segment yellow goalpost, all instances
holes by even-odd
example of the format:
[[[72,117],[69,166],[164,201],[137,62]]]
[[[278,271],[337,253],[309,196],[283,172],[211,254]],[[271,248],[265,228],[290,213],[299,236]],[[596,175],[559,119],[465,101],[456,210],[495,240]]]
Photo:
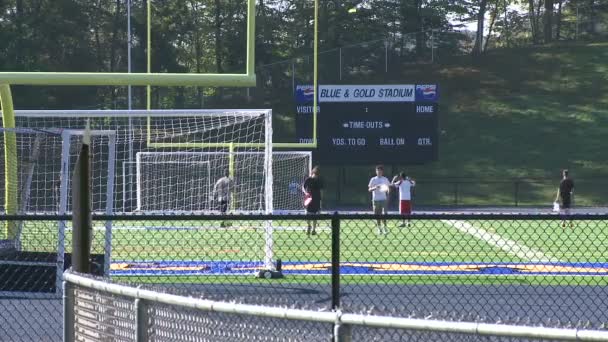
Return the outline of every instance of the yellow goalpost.
[[[2,119],[4,128],[15,128],[15,118],[10,85],[33,85],[56,86],[68,85],[85,86],[147,86],[147,108],[150,109],[151,86],[195,86],[218,87],[256,87],[255,62],[255,0],[247,0],[247,42],[246,71],[242,74],[187,74],[165,73],[151,73],[151,1],[147,1],[147,73],[93,73],[71,72],[0,72],[0,104],[2,108]],[[5,160],[5,211],[6,215],[16,215],[18,208],[18,167],[16,137],[16,133],[4,130]],[[272,147],[285,148],[316,148],[318,64],[318,14],[319,0],[314,0],[314,39],[313,84],[314,88],[313,119],[313,142],[305,144],[299,143],[273,143]],[[197,144],[196,147],[223,147],[228,148],[232,151],[237,148],[263,148],[265,144],[243,144],[226,142],[215,144]],[[17,232],[16,227],[6,224],[3,235],[8,239],[14,239]],[[151,147],[167,147],[163,144],[152,143]],[[172,145],[172,147],[194,147],[185,143],[184,146]]]

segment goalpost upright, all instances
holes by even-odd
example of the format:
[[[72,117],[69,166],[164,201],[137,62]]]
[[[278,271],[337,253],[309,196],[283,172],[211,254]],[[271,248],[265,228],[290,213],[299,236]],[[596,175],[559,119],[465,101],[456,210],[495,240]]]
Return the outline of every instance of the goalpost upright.
[[[55,86],[59,85],[94,86],[127,86],[131,85],[148,86],[196,86],[251,87],[256,85],[255,66],[255,0],[247,0],[247,55],[246,72],[242,74],[187,74],[165,73],[151,73],[149,68],[147,73],[92,73],[70,72],[0,72],[0,103],[2,107],[3,128],[14,128],[15,118],[10,85],[34,85]],[[17,214],[18,204],[18,167],[16,138],[13,132],[4,131],[5,149],[5,192],[4,207],[6,215]],[[5,224],[4,233],[5,238],[12,239],[16,233],[16,228]],[[150,51],[151,30],[148,29],[148,52]],[[148,15],[148,28],[151,23]],[[151,1],[147,1],[149,7]]]
[[[152,73],[150,68],[151,64],[151,1],[148,1],[147,35],[148,57],[148,67],[146,73],[90,73],[68,72],[0,72],[0,101],[4,128],[14,128],[15,120],[10,85],[38,85],[51,86],[66,85],[89,86],[148,86],[148,96],[147,103],[149,108],[151,86],[198,86],[221,87],[252,87],[256,85],[255,66],[255,0],[247,0],[247,31],[246,70],[244,74],[194,74]],[[220,147],[232,149],[241,148],[263,148],[271,152],[273,146],[287,148],[316,148],[317,103],[318,73],[318,14],[319,0],[314,0],[314,75],[313,142],[309,144],[293,143],[277,143],[273,144],[269,137],[262,143],[247,143],[243,144],[217,143],[207,145],[207,147]],[[16,137],[14,133],[4,131],[5,155],[5,200],[4,207],[6,214],[17,214],[18,206],[18,167]],[[272,226],[270,221],[266,230],[267,248],[265,264],[268,265],[272,252]],[[272,152],[265,162],[267,177],[265,181],[268,188],[272,189]],[[271,214],[273,199],[272,190],[265,192],[266,212]],[[8,238],[13,238],[16,233],[16,229],[10,225],[5,225],[4,234]],[[267,120],[271,120],[268,115]]]
[[[18,175],[17,152],[16,136],[15,132],[4,131],[5,158],[5,200],[4,207],[6,215],[13,215],[17,214],[18,202]],[[2,107],[2,118],[4,128],[15,128],[15,117],[10,86],[7,84],[0,84],[0,103]],[[17,229],[15,222],[6,221],[3,234],[7,240],[12,240],[16,239]]]

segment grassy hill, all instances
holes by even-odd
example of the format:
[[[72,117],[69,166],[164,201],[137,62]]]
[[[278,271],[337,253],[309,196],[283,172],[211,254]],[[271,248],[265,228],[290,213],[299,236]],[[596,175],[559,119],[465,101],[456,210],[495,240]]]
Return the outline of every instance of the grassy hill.
[[[577,185],[575,192],[577,205],[602,205],[608,203],[608,42],[578,42],[535,47],[490,50],[482,59],[474,63],[469,56],[444,58],[442,64],[404,65],[399,83],[438,83],[441,90],[440,111],[441,128],[439,161],[421,166],[393,166],[390,174],[405,168],[411,175],[419,180],[417,198],[418,204],[513,205],[516,199],[519,205],[544,205],[548,208],[554,196],[562,167],[570,169]],[[341,186],[330,180],[332,190],[328,191],[327,200],[345,203],[365,203],[365,178],[373,173],[371,169],[349,168],[346,175],[341,176]],[[327,177],[333,179],[338,171],[330,168]],[[332,191],[339,186],[341,195],[339,200]],[[353,187],[354,182],[362,185]]]

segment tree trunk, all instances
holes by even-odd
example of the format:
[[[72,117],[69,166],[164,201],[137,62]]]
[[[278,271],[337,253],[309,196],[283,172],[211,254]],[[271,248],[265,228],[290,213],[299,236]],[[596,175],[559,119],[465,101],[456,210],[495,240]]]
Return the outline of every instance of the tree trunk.
[[[199,8],[197,5],[196,1],[190,1],[191,6],[191,10],[193,14],[193,24],[194,22],[193,35],[194,42],[196,73],[198,74],[202,73],[202,65],[201,60],[202,56],[201,47],[201,43],[199,35],[199,22],[198,20],[199,16],[198,12]],[[203,93],[202,88],[197,86],[196,88],[197,98],[197,103],[200,108],[203,108],[204,105],[203,100]]]
[[[561,34],[562,14],[562,6],[563,0],[558,0],[558,9],[556,23],[556,40],[560,40],[561,38]]]
[[[416,51],[418,56],[422,56],[424,51],[425,40],[424,29],[424,24],[421,15],[421,0],[414,0],[416,14],[415,17],[415,24],[417,33],[416,34]],[[487,0],[482,0],[485,1]]]
[[[484,24],[485,19],[485,15],[487,4],[487,0],[481,0],[480,2],[479,9],[477,17],[477,29],[475,43],[473,51],[473,55],[476,56],[481,55],[483,51]]]
[[[536,24],[535,11],[535,9],[534,0],[528,0],[528,7],[529,17],[531,29],[533,43],[536,44],[538,43],[538,28]]]
[[[554,0],[545,0],[544,27],[544,37],[545,43],[550,43],[552,40],[553,36],[552,31],[553,33],[553,18]]]
[[[597,12],[595,6],[595,0],[589,0],[589,13],[588,20],[591,22],[587,25],[588,29],[588,32],[593,35],[597,33],[596,25],[598,20],[597,16]]]
[[[101,44],[100,29],[101,31],[100,25],[102,21],[99,16],[102,12],[101,4],[101,0],[97,0],[97,17],[95,17],[95,22],[96,22],[94,30],[95,30],[95,45],[96,49],[97,65],[100,71],[105,71],[103,65],[102,48]]]
[[[222,58],[222,39],[221,34],[222,30],[221,7],[221,0],[215,0],[215,23],[214,21],[215,28],[215,56],[217,73],[223,73]]]
[[[508,47],[510,47],[510,32],[508,18],[508,1],[506,0],[504,0],[503,4],[504,6],[504,26],[506,45]]]
[[[496,17],[497,17],[499,8],[498,3],[496,3],[494,9],[491,13],[490,23],[487,38],[486,38],[484,46],[483,51],[487,51],[488,45],[490,41],[494,25],[495,25]]]
[[[23,53],[22,48],[22,35],[20,34],[24,32],[23,20],[24,18],[24,13],[23,0],[16,0],[16,27],[18,34],[14,37],[15,41],[15,53],[14,58],[15,56],[14,66],[22,66],[22,63],[24,63],[24,59],[22,57]],[[22,69],[27,71],[27,68]]]
[[[111,45],[110,50],[110,72],[115,72],[117,63],[116,52],[118,43],[117,39],[118,33],[118,29],[120,22],[120,17],[121,0],[116,0],[115,7],[116,5],[115,11],[114,22],[112,30]],[[111,91],[111,101],[112,105],[116,106],[117,88],[113,88]]]
[[[221,18],[221,4],[223,0],[215,0],[215,19],[214,23],[215,29],[215,57],[216,67],[217,73],[223,73],[223,54],[222,47],[223,43],[221,33],[222,35],[222,25],[223,21]],[[217,90],[217,94],[219,99],[223,98],[223,88],[219,87]]]
[[[536,28],[537,32],[537,41],[540,41],[541,25],[540,20],[541,22],[541,9],[543,6],[543,0],[539,0],[536,6],[535,21]]]

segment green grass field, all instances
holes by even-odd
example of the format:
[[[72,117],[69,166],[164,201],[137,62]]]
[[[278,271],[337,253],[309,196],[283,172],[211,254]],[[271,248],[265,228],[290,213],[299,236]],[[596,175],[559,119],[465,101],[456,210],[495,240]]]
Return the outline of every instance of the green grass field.
[[[343,220],[341,227],[341,263],[440,263],[444,264],[457,263],[505,263],[528,264],[535,261],[516,252],[520,249],[530,248],[556,263],[608,263],[608,235],[605,231],[606,221],[577,221],[573,227],[562,228],[559,222],[514,220],[492,221],[469,221],[465,223],[490,236],[484,238],[456,228],[453,223],[437,220],[417,220],[411,227],[399,228],[397,221],[389,221],[390,232],[387,236],[375,234],[375,222],[368,220]],[[219,222],[183,221],[153,221],[127,222],[114,222],[112,242],[112,262],[135,263],[145,261],[225,261],[246,262],[263,260],[265,244],[263,222],[257,221],[232,222],[232,228],[220,228]],[[562,275],[555,273],[536,275],[500,275],[472,273],[468,275],[402,274],[381,275],[374,274],[344,275],[342,281],[360,283],[480,283],[597,284],[607,277]],[[306,236],[304,221],[274,222],[274,259],[280,258],[285,263],[328,263],[331,259],[331,237],[328,220],[319,222],[319,233],[315,236]],[[22,242],[25,251],[55,251],[57,235],[56,222],[30,222],[24,228]],[[250,282],[253,278],[234,275],[163,276],[159,275],[137,275],[123,278],[130,281],[167,283]],[[290,283],[324,283],[330,280],[329,274],[319,275],[290,275],[280,281]],[[104,235],[102,222],[95,222],[94,252],[102,253]],[[67,230],[66,250],[71,252],[71,231]]]

